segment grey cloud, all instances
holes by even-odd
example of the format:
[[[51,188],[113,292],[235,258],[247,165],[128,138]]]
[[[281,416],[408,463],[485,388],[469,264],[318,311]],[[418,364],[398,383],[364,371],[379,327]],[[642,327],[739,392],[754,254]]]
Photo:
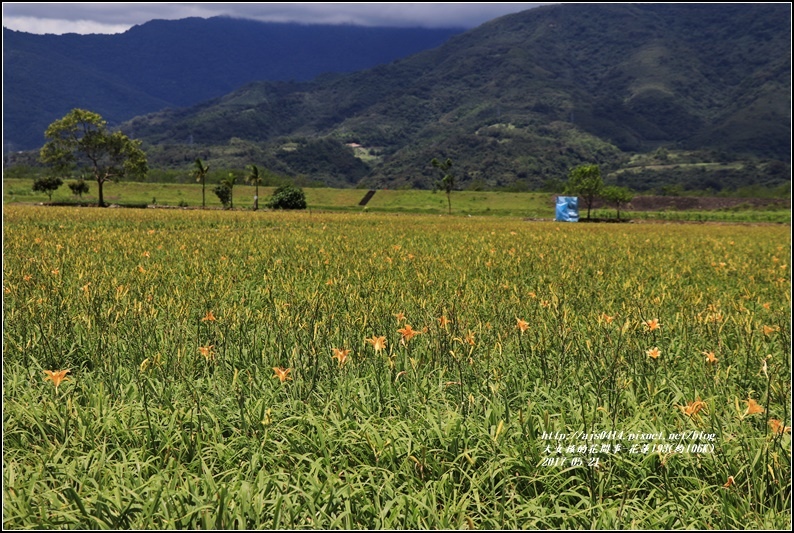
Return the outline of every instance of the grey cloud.
[[[43,28],[54,28],[60,20],[64,27],[76,28],[79,23],[92,28],[106,27],[110,31],[117,31],[121,27],[129,27],[154,19],[176,19],[190,17],[209,17],[223,15],[264,21],[339,24],[343,23],[376,26],[473,27],[500,16],[542,5],[537,3],[417,3],[345,4],[321,3],[306,4],[292,3],[159,3],[143,3],[131,4],[109,3],[38,4],[28,3],[3,3],[4,26],[25,31],[36,31],[18,27],[23,21],[27,27],[34,27],[37,20]],[[77,28],[64,31],[79,31]]]

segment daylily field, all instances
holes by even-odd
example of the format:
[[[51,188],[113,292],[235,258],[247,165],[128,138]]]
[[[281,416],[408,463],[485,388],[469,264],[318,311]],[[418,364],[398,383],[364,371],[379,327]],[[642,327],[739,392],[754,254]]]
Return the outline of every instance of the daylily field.
[[[785,529],[791,521],[791,242],[789,225],[568,224],[493,217],[107,209],[6,205],[3,210],[3,527],[8,529],[183,528],[352,529],[501,528]]]

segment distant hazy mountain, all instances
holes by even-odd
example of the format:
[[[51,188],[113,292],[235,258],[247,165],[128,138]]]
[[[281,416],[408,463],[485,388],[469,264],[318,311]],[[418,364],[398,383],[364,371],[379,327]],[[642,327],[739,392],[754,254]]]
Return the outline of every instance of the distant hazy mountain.
[[[549,179],[564,177],[572,165],[590,161],[616,167],[631,153],[661,148],[709,150],[731,159],[751,157],[791,161],[791,4],[567,4],[547,6],[500,18],[450,39],[444,45],[395,62],[347,75],[325,77],[305,83],[251,83],[220,98],[186,109],[165,111],[130,121],[124,130],[158,148],[151,153],[159,164],[178,165],[191,160],[197,149],[188,142],[203,146],[205,155],[234,166],[255,159],[280,172],[310,174],[331,183],[355,183],[365,174],[364,183],[427,186],[435,176],[427,163],[434,157],[451,157],[463,182],[482,182],[489,186],[502,186],[520,179],[534,187]],[[319,140],[326,155],[336,143],[338,155],[321,168],[311,154],[319,152]],[[354,152],[368,168],[353,167]]]
[[[462,29],[377,28],[342,25],[310,25],[267,23],[220,17],[208,19],[194,18],[173,21],[155,20],[132,28],[119,35],[37,35],[3,29],[4,88],[3,97],[4,151],[36,148],[44,143],[43,132],[49,124],[75,107],[83,107],[98,112],[111,123],[118,123],[134,116],[170,107],[187,106],[225,94],[249,82],[257,80],[285,80],[306,81],[326,72],[353,72],[385,63],[440,45]]]

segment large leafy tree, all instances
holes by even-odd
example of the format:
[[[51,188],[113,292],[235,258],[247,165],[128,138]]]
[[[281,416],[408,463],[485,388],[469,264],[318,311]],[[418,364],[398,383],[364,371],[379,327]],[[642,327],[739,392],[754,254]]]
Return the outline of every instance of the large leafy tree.
[[[453,163],[451,159],[449,158],[442,162],[435,158],[431,161],[431,165],[439,170],[441,178],[436,184],[436,188],[445,192],[448,200],[448,211],[451,215],[451,193],[454,187],[455,183],[454,175],[451,170]]]
[[[69,176],[76,170],[89,173],[98,184],[98,206],[104,206],[103,185],[108,180],[116,181],[125,177],[144,177],[148,170],[146,157],[141,147],[140,141],[132,140],[122,133],[108,131],[106,122],[99,114],[81,109],[73,109],[67,115],[51,124],[44,133],[48,140],[39,153],[42,163],[53,166],[57,175]]]
[[[594,164],[589,165],[582,165],[572,169],[569,175],[569,180],[565,189],[565,194],[574,195],[581,197],[587,207],[587,219],[589,220],[593,203],[600,195],[604,186],[599,166]]]

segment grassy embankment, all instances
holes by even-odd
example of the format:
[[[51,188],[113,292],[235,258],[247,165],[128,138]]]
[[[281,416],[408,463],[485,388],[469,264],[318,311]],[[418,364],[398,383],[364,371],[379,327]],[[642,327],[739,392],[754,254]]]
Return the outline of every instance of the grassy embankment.
[[[458,215],[489,216],[512,216],[550,219],[554,217],[553,195],[549,193],[454,191],[452,195],[452,213]],[[105,202],[131,206],[153,205],[198,207],[202,203],[201,186],[196,184],[177,184],[120,182],[105,184]],[[710,211],[679,211],[639,212],[621,211],[621,217],[644,220],[752,222],[767,222],[790,223],[790,210],[780,209],[776,210],[738,208]],[[445,193],[419,190],[379,190],[367,205],[366,211],[436,214],[448,213],[447,199]],[[305,188],[307,202],[311,210],[359,212],[365,209],[357,205],[367,191],[355,189]],[[48,202],[47,194],[32,191],[30,180],[10,179],[4,181],[3,203],[35,203]],[[252,185],[237,185],[234,189],[234,204],[236,209],[252,209],[255,189]],[[78,201],[65,184],[53,194],[52,203],[70,203]],[[221,208],[221,203],[212,191],[212,186],[206,186],[206,207]],[[259,187],[260,207],[273,192],[274,187]],[[601,209],[593,213],[593,217],[616,218],[615,209]],[[90,183],[91,193],[83,197],[84,202],[96,202],[96,184]]]

